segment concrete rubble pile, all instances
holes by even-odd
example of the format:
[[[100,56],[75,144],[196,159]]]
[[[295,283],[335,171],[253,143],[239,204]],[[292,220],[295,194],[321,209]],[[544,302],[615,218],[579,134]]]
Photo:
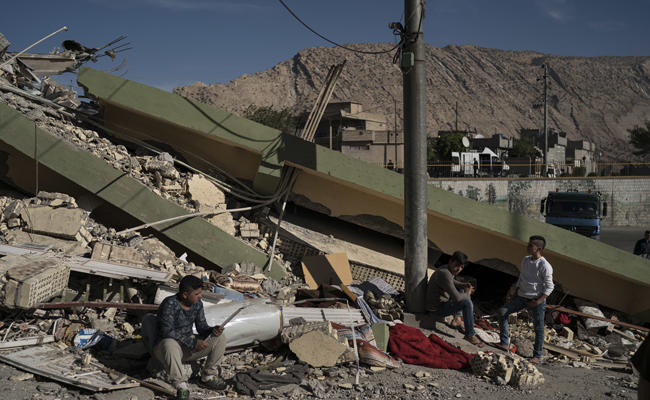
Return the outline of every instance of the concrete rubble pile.
[[[129,390],[141,384],[170,396],[174,391],[159,375],[147,370],[151,359],[143,321],[146,313],[155,313],[162,299],[176,292],[176,283],[187,274],[203,280],[206,319],[216,325],[239,308],[241,313],[227,328],[230,352],[221,362],[222,377],[230,382],[225,396],[251,395],[289,398],[365,395],[393,397],[418,392],[442,394],[429,372],[418,371],[412,384],[399,374],[395,391],[375,383],[390,373],[405,374],[399,356],[389,353],[390,327],[405,321],[404,295],[376,276],[353,280],[349,265],[345,271],[351,282],[328,279],[307,285],[300,258],[275,250],[273,258],[282,266],[284,277],[276,280],[266,275],[268,266],[245,259],[229,265],[213,265],[154,230],[132,230],[114,226],[112,217],[101,213],[101,200],[91,196],[73,197],[67,194],[35,190],[33,197],[4,187],[0,200],[0,290],[0,361],[31,373],[19,379],[34,380],[34,374],[93,392]],[[210,170],[211,176],[181,163],[172,154],[131,143],[123,144],[88,118],[98,112],[96,103],[79,103],[75,97],[61,92],[51,80],[27,81],[17,60],[4,67],[0,82],[0,101],[33,120],[37,126],[75,147],[99,158],[143,185],[145,189],[191,213],[201,213],[200,217],[227,234],[270,257],[274,231],[270,228],[271,206],[245,211],[228,212],[249,205],[220,183],[230,178]],[[547,359],[577,367],[613,367],[599,362],[603,357],[619,369],[644,338],[642,332],[595,325],[575,333],[567,324],[549,323],[546,342],[568,352]],[[478,352],[470,363],[474,374],[500,385],[529,390],[545,382],[539,370],[517,355]],[[512,318],[512,340],[522,357],[532,357],[531,324],[522,313]],[[90,49],[76,43],[68,43],[67,56],[74,58],[73,69],[97,56],[98,49]],[[270,377],[277,384],[255,387],[246,384],[258,376]],[[0,34],[0,63],[9,58]],[[188,376],[200,366],[196,362],[185,371]],[[20,360],[37,359],[36,367]],[[40,348],[41,354],[29,353]]]
[[[544,377],[532,364],[520,357],[509,354],[504,355],[491,353],[478,352],[476,356],[472,358],[471,363],[472,371],[475,375],[486,378],[496,384],[513,386],[519,389],[531,389],[544,383]]]
[[[545,347],[544,352],[550,362],[565,364],[571,367],[588,368],[603,368],[626,369],[630,358],[647,336],[647,331],[633,327],[617,326],[617,313],[610,312],[607,318],[604,315],[598,306],[574,297],[573,302],[577,304],[590,304],[588,314],[610,319],[612,322],[602,321],[591,318],[575,316],[558,311],[547,310],[547,323],[545,329]],[[535,339],[532,321],[527,317],[526,312],[510,315],[510,341],[514,346],[517,355],[528,358],[533,357],[533,344]],[[581,305],[575,309],[584,309]]]

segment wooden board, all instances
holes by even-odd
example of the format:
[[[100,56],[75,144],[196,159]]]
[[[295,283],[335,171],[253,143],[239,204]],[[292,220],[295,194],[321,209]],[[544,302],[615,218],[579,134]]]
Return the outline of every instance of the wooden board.
[[[339,285],[344,293],[355,302],[357,297],[346,287],[352,283],[352,274],[348,258],[346,253],[335,253],[332,254],[304,257],[301,263],[305,281],[311,289],[317,289],[321,284],[334,285]]]
[[[137,382],[114,384],[109,374],[96,367],[88,366],[81,368],[76,360],[82,357],[67,350],[63,350],[55,345],[48,344],[26,348],[21,351],[0,355],[0,361],[29,372],[57,381],[94,392],[116,390],[140,386]]]

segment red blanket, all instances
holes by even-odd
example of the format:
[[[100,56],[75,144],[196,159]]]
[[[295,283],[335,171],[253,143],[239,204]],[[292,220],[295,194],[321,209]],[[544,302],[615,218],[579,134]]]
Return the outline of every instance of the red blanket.
[[[409,364],[420,365],[432,368],[451,369],[462,369],[471,367],[469,363],[473,356],[465,352],[450,345],[434,334],[432,334],[427,338],[419,329],[410,327],[403,324],[399,324],[390,327],[389,350],[391,354]]]

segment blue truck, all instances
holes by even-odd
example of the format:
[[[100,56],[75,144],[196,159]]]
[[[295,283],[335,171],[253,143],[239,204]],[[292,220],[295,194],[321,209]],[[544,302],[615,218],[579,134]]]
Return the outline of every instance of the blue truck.
[[[607,203],[602,201],[600,193],[584,192],[557,192],[549,192],[547,197],[541,200],[540,212],[545,216],[545,222],[586,236],[598,239],[601,231],[601,219],[607,215]]]

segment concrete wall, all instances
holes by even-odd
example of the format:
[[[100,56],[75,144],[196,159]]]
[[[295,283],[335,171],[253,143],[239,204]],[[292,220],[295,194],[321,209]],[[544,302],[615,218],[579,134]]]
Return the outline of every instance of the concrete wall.
[[[650,227],[650,178],[604,178],[556,179],[500,179],[496,180],[480,179],[432,180],[428,184],[482,202],[486,202],[519,214],[542,220],[543,218],[539,211],[541,199],[546,196],[548,192],[557,190],[564,191],[572,190],[601,192],[608,205],[608,216],[601,221],[604,226],[629,226],[646,228]]]

